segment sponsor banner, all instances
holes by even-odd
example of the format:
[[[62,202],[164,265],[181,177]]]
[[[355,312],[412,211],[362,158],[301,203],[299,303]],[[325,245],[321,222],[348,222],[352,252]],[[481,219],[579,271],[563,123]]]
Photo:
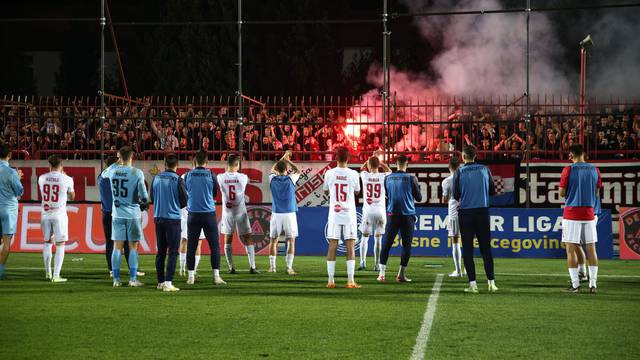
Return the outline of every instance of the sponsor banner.
[[[105,240],[102,222],[102,213],[99,204],[68,204],[67,209],[69,220],[69,239],[66,246],[66,251],[70,253],[105,253]],[[11,247],[12,251],[21,252],[41,252],[43,247],[43,235],[41,225],[41,207],[37,204],[20,204],[16,236],[14,237]],[[271,211],[269,206],[248,206],[248,213],[253,231],[253,238],[257,254],[268,255],[269,233],[269,222]],[[144,213],[141,220],[145,239],[139,243],[139,252],[143,254],[155,254],[157,250],[155,234],[155,227],[153,221],[153,204],[150,209]],[[244,247],[236,235],[234,235],[233,248],[234,254],[246,254]],[[207,242],[203,241],[202,250],[203,254],[211,254]],[[216,210],[219,227],[221,210],[219,204]],[[222,239],[220,239],[221,249],[223,249]]]
[[[640,260],[640,208],[620,208],[619,230],[620,252],[620,259],[635,260]]]
[[[496,208],[491,210],[492,246],[496,257],[556,257],[561,258],[565,256],[564,248],[561,242],[561,209],[512,209]],[[66,250],[71,253],[103,253],[105,240],[102,228],[102,214],[98,204],[75,204],[68,205],[69,227],[69,239]],[[417,256],[449,256],[451,252],[451,245],[448,241],[446,226],[447,210],[443,208],[418,208],[416,227],[413,240],[413,254]],[[300,255],[325,255],[327,248],[327,241],[325,236],[328,207],[308,207],[300,209],[298,213],[299,237],[296,242],[296,253]],[[42,250],[43,238],[40,222],[40,205],[21,204],[16,236],[11,245],[13,251],[38,252]],[[269,206],[247,206],[257,254],[268,255],[269,229],[271,210]],[[598,255],[602,258],[612,258],[611,213],[606,209],[598,220]],[[156,254],[155,227],[150,216],[153,212],[152,208],[143,213],[142,222],[145,239],[139,246],[140,254]],[[234,254],[244,254],[244,246],[235,236],[234,241]],[[396,255],[400,253],[401,247],[396,239],[392,248],[392,254]],[[205,254],[210,253],[205,241],[202,249]],[[344,244],[340,243],[339,251],[345,252]],[[361,240],[360,235],[356,242],[356,250]],[[217,214],[220,219],[220,209],[218,205]],[[360,221],[360,208],[357,221]]]
[[[619,206],[640,206],[640,169],[635,162],[594,162],[601,172],[603,181],[602,202],[604,207],[613,209],[616,214]],[[531,163],[531,203],[533,207],[558,207],[563,203],[558,187],[562,169],[568,163],[556,162]],[[328,204],[328,198],[322,190],[323,175],[333,164],[325,162],[302,162],[298,164],[303,174],[299,182],[296,194],[299,206],[304,207],[322,206]],[[441,181],[450,175],[446,164],[442,163],[412,164],[408,170],[417,176],[423,197],[422,204],[432,206],[443,205]],[[100,161],[88,161],[70,160],[65,162],[65,172],[74,178],[77,201],[100,201],[96,179],[100,171]],[[273,163],[268,161],[244,161],[242,170],[249,178],[246,193],[251,203],[271,203],[271,197],[268,180],[270,170]],[[514,172],[513,165],[508,168],[495,168],[502,165],[491,164],[494,179],[502,189],[503,194],[499,204],[508,204],[515,201],[523,205],[526,200],[525,191],[521,186],[518,191],[517,178],[523,178],[525,164],[521,164],[519,172]],[[25,176],[23,182],[25,189],[24,201],[39,200],[37,177],[48,171],[47,161],[31,161],[17,160],[11,162],[13,166],[22,170]],[[150,170],[164,167],[162,161],[138,161],[133,164],[144,171],[148,184],[152,178]],[[210,162],[211,170],[215,173],[222,173],[226,165],[222,162]],[[179,175],[189,169],[184,167],[178,169]],[[359,165],[354,164],[353,169],[359,169]]]
[[[491,244],[494,256],[499,257],[524,258],[566,258],[565,248],[561,240],[561,231],[562,209],[536,209],[492,208],[490,212],[491,220]],[[447,221],[447,208],[417,208],[417,218],[413,241],[412,254],[416,256],[451,256],[451,244],[448,239],[446,227]],[[328,208],[302,208],[298,213],[300,236],[296,243],[296,253],[302,255],[321,255],[326,252],[327,246],[325,231]],[[598,235],[597,250],[600,258],[609,259],[613,257],[613,250],[611,226],[611,212],[605,209],[598,220]],[[394,239],[391,255],[400,255],[401,247],[399,239]],[[303,221],[308,218],[321,219],[324,221]],[[339,251],[345,252],[344,244],[340,242]],[[361,239],[356,239],[356,251],[358,251]]]

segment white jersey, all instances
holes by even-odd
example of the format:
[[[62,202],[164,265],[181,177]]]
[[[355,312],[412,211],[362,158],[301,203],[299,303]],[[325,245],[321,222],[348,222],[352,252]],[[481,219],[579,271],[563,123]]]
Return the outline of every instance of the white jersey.
[[[329,170],[325,173],[323,189],[329,191],[330,197],[329,222],[338,225],[348,225],[357,223],[355,196],[354,192],[360,192],[360,183],[358,173],[351,169],[337,167]]]
[[[449,218],[457,219],[458,217],[459,202],[453,198],[453,174],[442,181],[443,195],[448,198],[448,212]]]
[[[390,173],[386,172],[384,173],[371,173],[363,170],[360,174],[362,180],[363,198],[363,214],[370,212],[368,211],[384,212],[386,211],[385,200],[386,195],[385,192],[384,180]]]
[[[37,179],[42,200],[42,217],[52,217],[64,214],[66,215],[67,194],[70,192],[74,192],[74,183],[72,178],[61,172],[53,171],[42,175]]]
[[[220,189],[222,197],[222,211],[223,215],[226,213],[231,213],[235,215],[246,213],[245,189],[248,182],[248,175],[236,172],[235,173],[225,172],[217,176],[218,185]]]

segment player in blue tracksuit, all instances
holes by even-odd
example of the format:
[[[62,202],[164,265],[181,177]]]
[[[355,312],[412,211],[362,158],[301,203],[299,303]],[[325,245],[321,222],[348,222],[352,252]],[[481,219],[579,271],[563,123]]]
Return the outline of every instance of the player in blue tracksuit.
[[[185,176],[185,180],[188,197],[187,208],[188,212],[187,225],[187,261],[188,275],[187,284],[195,284],[195,255],[199,239],[200,232],[204,231],[205,237],[210,245],[211,255],[210,259],[213,272],[213,281],[215,285],[222,284],[226,284],[219,275],[220,257],[220,248],[214,198],[217,192],[218,186],[216,178],[206,166],[208,161],[208,155],[206,151],[198,151],[194,157],[194,162],[195,168],[188,172]]]
[[[100,174],[97,179],[101,203],[102,217],[103,230],[105,238],[105,255],[110,275],[112,277],[112,267],[111,260],[113,251],[112,230],[112,203],[113,201],[112,196],[111,183],[109,179],[104,177]],[[111,156],[106,159],[106,166],[109,167],[118,161],[117,156]],[[128,242],[125,242],[124,247],[125,258],[128,264],[129,254],[129,249]],[[137,276],[141,276],[139,270]]]
[[[4,278],[5,267],[9,254],[11,241],[16,231],[18,212],[18,199],[24,194],[24,189],[21,183],[22,173],[10,167],[8,163],[11,157],[11,149],[6,145],[0,143],[0,233],[1,237],[0,244],[2,248],[0,252],[0,279]]]
[[[397,159],[397,171],[389,175],[385,178],[384,184],[387,197],[387,221],[385,231],[385,238],[380,257],[380,265],[378,281],[385,282],[385,276],[386,266],[390,250],[398,233],[400,233],[402,244],[402,252],[400,268],[399,272],[396,278],[397,282],[409,282],[412,280],[406,277],[405,272],[407,266],[410,259],[414,227],[416,219],[415,204],[413,203],[422,201],[422,197],[418,183],[415,175],[406,173],[408,162],[408,158],[404,155],[399,155]]]
[[[464,290],[470,293],[478,293],[473,252],[474,252],[473,241],[475,236],[478,240],[479,247],[484,261],[484,266],[488,282],[488,292],[494,292],[498,290],[495,284],[493,258],[490,243],[490,227],[489,214],[490,196],[495,194],[495,190],[492,176],[487,166],[475,163],[476,149],[474,145],[468,145],[463,148],[462,156],[465,164],[457,169],[453,178],[453,196],[459,203],[459,221],[463,250],[464,265],[469,279],[469,287]]]
[[[129,286],[136,287],[144,285],[137,280],[138,260],[138,243],[144,238],[141,221],[143,211],[147,209],[149,197],[145,184],[143,172],[139,169],[132,167],[133,150],[127,145],[119,150],[118,155],[119,161],[103,171],[102,176],[111,182],[112,198],[112,241],[114,241],[114,248],[112,255],[113,287],[121,287],[120,277],[121,251],[124,247],[126,241],[128,241],[129,253],[128,261],[130,273]]]
[[[168,154],[165,158],[165,170],[154,177],[151,188],[151,192],[154,205],[154,219],[157,243],[156,267],[158,283],[158,288],[166,292],[180,291],[172,284],[180,242],[181,226],[181,209],[187,205],[187,192],[184,180],[175,173],[178,166],[178,157],[174,154]],[[169,256],[165,272],[165,262],[168,250]]]

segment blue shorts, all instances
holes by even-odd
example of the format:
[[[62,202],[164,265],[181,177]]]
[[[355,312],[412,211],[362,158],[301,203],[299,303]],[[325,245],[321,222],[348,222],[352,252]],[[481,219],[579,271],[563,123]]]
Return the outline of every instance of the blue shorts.
[[[114,241],[126,241],[137,242],[143,240],[143,234],[141,222],[141,219],[134,219],[112,218],[112,230],[111,239]]]
[[[18,212],[17,210],[11,210],[7,211],[3,210],[0,213],[0,233],[3,235],[14,235],[16,232]]]

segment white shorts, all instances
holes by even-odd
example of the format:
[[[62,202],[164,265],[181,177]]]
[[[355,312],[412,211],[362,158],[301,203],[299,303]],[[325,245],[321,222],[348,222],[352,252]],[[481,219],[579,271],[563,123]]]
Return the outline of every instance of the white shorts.
[[[181,239],[185,239],[185,241],[188,237],[187,228],[187,222],[188,221],[184,220],[182,221],[181,222]],[[206,238],[202,229],[200,235],[199,239],[202,240]]]
[[[252,232],[247,212],[239,212],[241,213],[236,214],[229,212],[223,212],[221,219],[221,233],[228,235],[232,235],[237,227],[238,235],[241,236],[253,233]]]
[[[355,240],[358,236],[357,229],[357,222],[351,222],[347,224],[341,224],[332,222],[330,219],[327,225],[326,237],[327,239],[340,240],[342,239],[347,240],[351,239]]]
[[[60,215],[42,218],[41,223],[42,228],[45,241],[53,240],[55,242],[66,242],[68,239],[68,217],[65,213],[64,215]]]
[[[459,221],[457,217],[449,217],[448,220],[447,224],[448,236],[451,237],[460,237],[460,232]]]
[[[360,230],[363,234],[374,235],[380,235],[384,234],[386,223],[386,214],[384,210],[378,211],[371,211],[363,212],[362,221],[360,225]]]
[[[577,244],[585,243],[586,244],[597,243],[597,217],[596,219],[584,221],[563,219],[562,222],[562,242]]]
[[[297,217],[295,212],[290,213],[272,213],[270,223],[270,238],[276,238],[284,233],[286,238],[294,238],[298,236],[298,230]]]

